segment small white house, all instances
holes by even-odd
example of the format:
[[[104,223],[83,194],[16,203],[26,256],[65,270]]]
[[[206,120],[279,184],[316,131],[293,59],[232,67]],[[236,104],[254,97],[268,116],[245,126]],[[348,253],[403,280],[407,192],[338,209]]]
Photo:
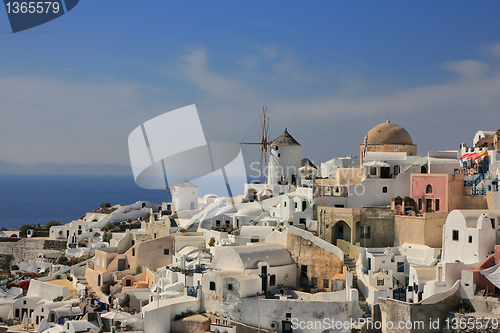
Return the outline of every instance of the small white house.
[[[443,227],[443,250],[442,263],[448,263],[461,262],[465,264],[472,264],[481,262],[494,252],[494,247],[500,238],[500,227],[498,217],[500,214],[500,210],[453,210],[449,214]]]
[[[171,187],[172,193],[172,198],[173,208],[177,211],[194,210],[198,209],[198,187],[186,180],[179,184]]]

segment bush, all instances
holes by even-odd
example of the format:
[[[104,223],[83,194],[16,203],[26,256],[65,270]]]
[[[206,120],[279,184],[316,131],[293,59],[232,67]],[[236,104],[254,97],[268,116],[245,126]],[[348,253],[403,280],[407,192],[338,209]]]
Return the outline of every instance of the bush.
[[[212,247],[214,246],[216,241],[214,237],[210,237],[212,238],[210,239],[208,244],[211,248]]]
[[[109,295],[110,293],[110,287],[116,285],[116,281],[109,281],[105,283],[104,283],[101,290],[104,294]]]
[[[459,304],[456,309],[456,312],[463,314],[475,312],[474,308],[466,304]]]
[[[112,233],[108,232],[104,234],[103,237],[103,242],[107,242],[109,243],[112,238]]]
[[[27,225],[22,225],[19,230],[20,231],[19,235],[21,236],[19,237],[26,237],[28,229],[32,229],[36,228],[32,225],[26,224]]]
[[[180,314],[178,314],[173,317],[173,321],[181,320],[182,319],[196,314],[193,311],[189,310],[185,311],[187,312],[183,312]]]
[[[130,297],[127,293],[127,295],[121,305],[123,307],[129,307],[130,305]]]
[[[62,223],[57,221],[50,221],[52,222],[48,222],[44,227],[46,230],[50,230],[50,227],[54,226],[58,226],[62,225]]]
[[[55,298],[54,297],[53,302],[59,302],[63,300],[63,296],[60,296]]]
[[[108,208],[112,207],[110,203],[104,202],[105,203],[101,203],[100,208]]]
[[[62,265],[68,265],[68,261],[69,262],[67,257],[63,255],[62,255],[58,258],[57,263],[57,264]]]

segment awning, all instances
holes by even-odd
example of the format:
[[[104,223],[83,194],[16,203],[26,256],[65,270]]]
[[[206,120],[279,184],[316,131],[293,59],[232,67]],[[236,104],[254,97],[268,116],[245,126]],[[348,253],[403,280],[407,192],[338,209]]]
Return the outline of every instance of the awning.
[[[378,161],[373,161],[365,163],[364,162],[363,166],[376,167],[390,167],[390,165],[386,163]]]
[[[498,288],[500,288],[500,264],[498,264],[490,268],[480,271],[480,273],[484,276],[493,284]]]
[[[476,160],[480,158],[483,158],[488,156],[488,152],[486,151],[481,151],[479,152],[467,153],[461,156],[460,159],[464,160],[468,160],[473,159],[471,160]]]

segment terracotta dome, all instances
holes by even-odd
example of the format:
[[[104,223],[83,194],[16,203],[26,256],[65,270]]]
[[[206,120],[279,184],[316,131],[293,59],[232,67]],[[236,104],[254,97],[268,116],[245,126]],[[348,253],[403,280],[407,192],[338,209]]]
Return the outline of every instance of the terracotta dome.
[[[367,134],[363,143],[374,145],[390,144],[395,145],[413,145],[411,137],[407,131],[402,127],[387,120],[387,122],[378,125],[371,129]]]

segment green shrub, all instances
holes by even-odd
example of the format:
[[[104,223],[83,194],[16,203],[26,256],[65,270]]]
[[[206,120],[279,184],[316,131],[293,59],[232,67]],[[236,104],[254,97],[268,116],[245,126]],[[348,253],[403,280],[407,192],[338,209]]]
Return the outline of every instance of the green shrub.
[[[216,241],[214,237],[210,237],[212,238],[210,239],[208,244],[211,248],[212,247],[214,246]]]
[[[474,308],[469,305],[465,304],[459,304],[456,308],[456,312],[463,314],[475,312]]]
[[[58,258],[57,263],[57,264],[62,265],[68,265],[69,261],[67,257],[63,255],[62,255]]]
[[[112,233],[108,232],[106,232],[103,236],[103,242],[107,242],[109,243],[112,238]]]
[[[105,283],[104,283],[101,290],[104,294],[109,295],[110,293],[110,287],[116,285],[116,281],[109,281]]]
[[[53,226],[58,226],[62,225],[62,223],[57,221],[53,221],[49,222],[43,227],[47,230],[51,229],[49,228]]]
[[[173,318],[174,321],[180,320],[184,318],[189,317],[196,314],[193,311],[189,310],[185,311],[187,312],[183,312],[180,314],[175,315]]]

